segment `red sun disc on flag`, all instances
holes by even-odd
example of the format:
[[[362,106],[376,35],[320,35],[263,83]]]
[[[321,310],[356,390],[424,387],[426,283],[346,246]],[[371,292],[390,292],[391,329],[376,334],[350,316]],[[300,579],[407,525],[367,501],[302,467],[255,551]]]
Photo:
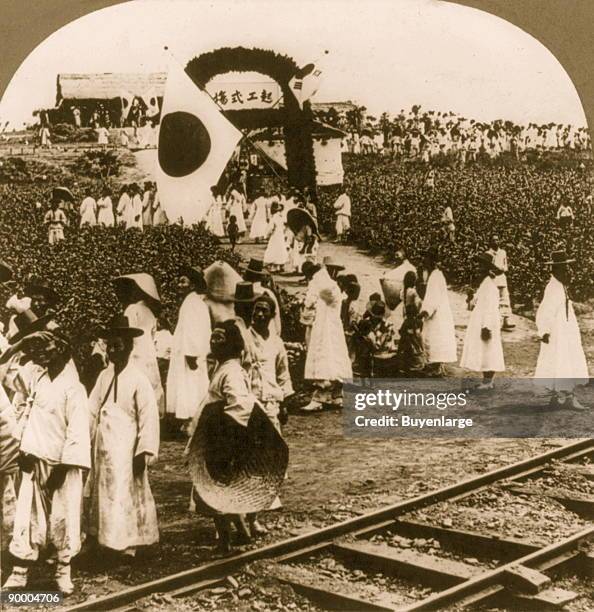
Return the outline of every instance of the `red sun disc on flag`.
[[[211,140],[208,130],[198,117],[190,113],[182,111],[177,111],[166,115],[161,121],[159,136],[158,157],[160,167],[168,175],[172,177],[183,177],[191,174],[203,165],[211,152]]]

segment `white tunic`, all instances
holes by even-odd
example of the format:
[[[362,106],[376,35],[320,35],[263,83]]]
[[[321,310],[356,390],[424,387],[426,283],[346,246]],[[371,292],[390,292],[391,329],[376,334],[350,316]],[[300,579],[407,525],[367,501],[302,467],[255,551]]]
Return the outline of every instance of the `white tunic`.
[[[278,212],[273,215],[269,225],[268,232],[271,233],[266,250],[264,254],[263,260],[265,264],[284,265],[288,259],[288,253],[285,240],[283,216]]]
[[[211,330],[210,314],[202,295],[192,292],[185,297],[180,309],[178,319],[173,338],[170,364],[167,379],[167,412],[175,415],[179,419],[188,419],[194,417],[208,390],[209,383],[206,359],[209,352],[209,345]],[[196,358],[197,366],[195,370],[190,369],[186,361],[186,356]]]
[[[113,210],[113,206],[111,198],[108,196],[104,198],[100,198],[97,202],[98,215],[97,220],[98,224],[103,226],[110,227],[114,226],[115,220]]]
[[[159,538],[156,509],[148,478],[148,470],[139,478],[134,477],[132,469],[133,458],[143,453],[147,453],[151,462],[157,458],[159,447],[159,414],[153,390],[146,376],[132,365],[128,364],[115,380],[114,366],[111,364],[101,372],[89,399],[89,408],[92,419],[93,467],[85,488],[85,495],[90,497],[89,533],[97,537],[99,544],[117,550],[155,543]]]
[[[268,225],[267,216],[268,200],[261,196],[254,201],[254,214],[250,231],[250,238],[255,239],[264,238],[266,235]]]
[[[31,383],[28,394],[31,400],[28,404],[28,411],[22,416],[23,426],[19,451],[30,454],[39,459],[35,474],[23,473],[17,500],[13,536],[9,549],[11,553],[20,559],[33,561],[38,558],[40,550],[50,543],[55,547],[60,562],[67,563],[79,552],[81,544],[80,531],[80,518],[82,502],[82,468],[89,469],[91,462],[88,409],[86,393],[80,381],[74,364],[71,360],[52,381],[46,370],[39,370],[39,374]],[[51,466],[59,464],[71,466],[62,485],[52,493],[46,490],[45,483]],[[41,485],[37,478],[43,478]]]
[[[493,278],[487,276],[482,282],[475,296],[475,304],[468,322],[460,366],[469,370],[480,372],[504,371],[505,368],[500,328],[499,293]],[[482,341],[481,331],[484,327],[491,331],[491,339]]]
[[[131,363],[146,374],[154,390],[160,414],[164,414],[164,397],[157,360],[156,348],[154,340],[156,332],[156,319],[153,313],[143,301],[128,305],[124,313],[128,320],[130,326],[142,329],[144,334],[134,339],[134,345],[131,357]]]
[[[89,225],[93,226],[97,224],[96,216],[97,204],[93,197],[85,197],[81,204],[80,208],[80,212],[81,218],[80,223],[81,227],[85,225]]]
[[[423,339],[429,363],[449,363],[457,361],[455,329],[449,299],[446,282],[442,272],[438,269],[434,269],[429,276],[425,295],[421,309],[429,314],[423,324]]]
[[[143,205],[142,200],[139,194],[135,194],[133,198],[132,197],[131,208],[132,212],[127,222],[126,229],[134,227],[141,229],[143,228],[143,220],[142,216],[143,212]]]
[[[117,209],[117,223],[124,223],[126,228],[131,227],[133,222],[133,212],[132,201],[127,193],[123,193],[120,197],[118,202]]]
[[[576,385],[588,383],[588,368],[581,340],[580,332],[571,300],[567,298],[566,290],[563,284],[552,276],[545,289],[543,299],[537,310],[536,321],[539,336],[550,334],[549,343],[541,343],[535,374],[536,383],[549,389],[571,391]]]
[[[230,205],[230,215],[235,215],[240,234],[246,231],[246,226],[244,217],[243,212],[243,206],[245,199],[245,197],[237,191],[233,190],[230,195],[231,200]]]
[[[332,280],[324,267],[315,276],[315,282],[310,283],[314,290],[308,292],[304,306],[306,310],[315,305],[315,318],[313,322],[306,358],[304,378],[312,380],[321,380],[334,381],[352,378],[352,368],[340,315],[342,300],[341,292],[336,282]]]

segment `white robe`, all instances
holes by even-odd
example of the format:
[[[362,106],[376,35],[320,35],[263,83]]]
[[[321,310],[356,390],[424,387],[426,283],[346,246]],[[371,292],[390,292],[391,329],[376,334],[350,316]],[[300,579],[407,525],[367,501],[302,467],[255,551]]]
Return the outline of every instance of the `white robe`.
[[[126,228],[131,227],[133,222],[133,208],[131,199],[127,193],[123,193],[119,198],[116,212],[117,214],[117,223],[124,223]]]
[[[304,378],[311,380],[340,381],[352,377],[352,368],[340,315],[341,311],[342,297],[341,292],[336,282],[332,280],[325,268],[315,275],[315,282],[312,281],[313,290],[308,292],[304,306],[306,310],[315,304],[315,314],[306,356]]]
[[[23,425],[19,451],[35,456],[39,460],[35,468],[35,473],[42,483],[30,474],[23,473],[17,500],[13,536],[9,549],[11,553],[20,559],[33,561],[38,558],[40,550],[50,543],[56,548],[59,562],[67,563],[79,552],[81,545],[80,530],[80,517],[82,502],[82,469],[90,468],[90,444],[88,411],[86,392],[80,381],[74,364],[71,360],[55,379],[51,380],[46,370],[39,370],[39,375],[31,381],[28,391],[29,398],[33,398],[22,417]],[[50,472],[50,467],[59,464],[71,466],[61,487],[50,494],[44,486],[45,481]]]
[[[236,217],[237,224],[239,229],[239,233],[242,233],[246,231],[246,226],[243,211],[243,204],[245,200],[244,196],[235,190],[234,189],[231,193],[230,211],[229,209],[230,216],[233,215]]]
[[[261,196],[254,201],[254,213],[250,230],[250,239],[258,239],[266,237],[266,235],[268,224],[267,216],[268,200]]]
[[[537,310],[536,317],[536,324],[540,338],[545,334],[550,334],[549,343],[540,343],[540,351],[537,362],[535,374],[536,384],[552,390],[571,391],[577,385],[588,383],[588,368],[582,344],[580,332],[571,300],[567,299],[566,291],[564,285],[552,276],[545,289],[543,299]]]
[[[97,204],[93,197],[85,197],[81,204],[80,209],[81,220],[80,221],[80,226],[89,225],[93,226],[97,224],[96,216]]]
[[[504,358],[500,332],[499,294],[495,281],[488,275],[480,285],[475,296],[475,304],[470,316],[466,332],[460,366],[466,369],[478,372],[497,372],[505,370]],[[481,331],[484,327],[491,331],[491,338],[487,340],[481,340]]]
[[[145,373],[152,385],[155,395],[160,414],[164,414],[164,397],[157,360],[156,348],[154,339],[156,332],[156,319],[153,313],[143,301],[129,305],[126,309],[124,314],[128,319],[130,326],[142,329],[144,334],[134,339],[134,347],[131,356],[131,362],[139,369]]]
[[[139,194],[135,194],[131,202],[131,214],[128,219],[126,229],[134,227],[141,229],[143,228],[143,220],[142,216],[143,210],[143,205],[142,200]]]
[[[206,216],[206,225],[208,230],[217,237],[223,237],[225,234],[222,217],[222,201],[218,198],[214,198]]]
[[[263,258],[264,264],[283,265],[288,261],[288,254],[284,232],[284,224],[282,214],[278,212],[273,215],[268,230],[270,237]]]
[[[152,216],[153,212],[152,209],[152,202],[153,196],[151,191],[145,191],[142,198],[142,223],[143,227],[150,226],[152,225]]]
[[[206,358],[210,349],[209,345],[211,330],[210,313],[202,295],[192,292],[185,297],[180,309],[173,339],[170,363],[167,379],[167,412],[174,414],[179,419],[186,419],[194,417],[208,390],[209,383]],[[196,370],[191,370],[186,361],[186,356],[195,357],[197,362]]]
[[[108,227],[111,227],[115,225],[115,221],[112,202],[111,198],[108,196],[104,198],[100,198],[97,202],[98,215],[97,220],[98,224]]]
[[[446,282],[442,272],[438,269],[434,269],[429,276],[426,291],[421,310],[427,312],[429,317],[424,320],[423,327],[423,339],[429,363],[449,363],[457,361],[455,329],[451,310]]]
[[[97,538],[100,545],[116,550],[152,544],[159,540],[156,507],[150,487],[147,468],[139,479],[134,477],[132,469],[133,458],[146,452],[150,463],[157,459],[159,447],[159,414],[153,390],[146,376],[133,365],[128,364],[114,381],[114,367],[111,363],[99,376],[89,399],[89,409],[92,421],[93,457],[93,467],[85,488],[85,496],[90,497],[89,523],[89,533]]]

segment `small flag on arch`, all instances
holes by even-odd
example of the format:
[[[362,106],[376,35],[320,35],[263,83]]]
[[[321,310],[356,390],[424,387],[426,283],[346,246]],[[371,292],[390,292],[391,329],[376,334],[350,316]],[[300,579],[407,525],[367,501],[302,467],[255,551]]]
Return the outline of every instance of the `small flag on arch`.
[[[320,83],[322,71],[311,62],[299,70],[296,74],[289,82],[289,86],[300,108],[303,109],[303,104],[313,96],[318,91]]]

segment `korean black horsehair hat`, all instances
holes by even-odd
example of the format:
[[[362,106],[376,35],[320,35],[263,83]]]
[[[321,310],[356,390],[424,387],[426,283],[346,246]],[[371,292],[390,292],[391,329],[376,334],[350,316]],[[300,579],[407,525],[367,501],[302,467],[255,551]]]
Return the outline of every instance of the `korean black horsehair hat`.
[[[143,329],[131,327],[127,316],[123,315],[115,315],[111,320],[107,327],[101,329],[98,334],[99,338],[106,339],[118,337],[127,338],[135,338],[140,336],[144,333]]]

